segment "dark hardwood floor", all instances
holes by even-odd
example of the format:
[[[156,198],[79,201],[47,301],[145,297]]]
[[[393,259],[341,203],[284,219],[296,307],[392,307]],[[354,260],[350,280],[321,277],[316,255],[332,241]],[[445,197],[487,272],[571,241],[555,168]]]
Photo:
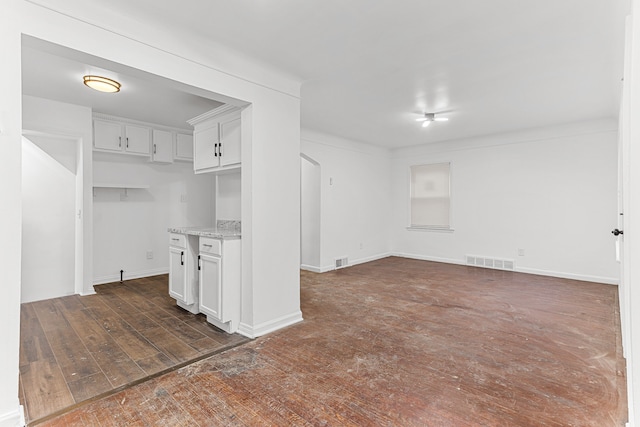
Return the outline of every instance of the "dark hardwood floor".
[[[208,324],[202,315],[195,316],[179,308],[168,294],[167,275],[96,286],[96,295],[81,297],[77,295],[22,304],[21,309],[20,382],[20,401],[25,406],[27,420],[33,422],[84,401],[112,392],[150,377],[239,344],[249,340],[238,335],[229,335]]]
[[[49,426],[481,426],[623,426],[626,418],[625,382],[615,286],[391,257],[325,274],[301,272],[301,300],[305,321],[80,407],[45,424]]]

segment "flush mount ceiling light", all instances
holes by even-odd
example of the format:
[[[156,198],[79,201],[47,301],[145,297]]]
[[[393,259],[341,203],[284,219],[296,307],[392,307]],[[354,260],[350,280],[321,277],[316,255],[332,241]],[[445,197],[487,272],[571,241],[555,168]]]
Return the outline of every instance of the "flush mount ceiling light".
[[[422,127],[426,127],[430,125],[431,122],[436,121],[448,121],[448,118],[440,117],[436,118],[434,113],[424,113],[424,117],[419,118],[415,120],[422,123]]]
[[[114,80],[104,77],[92,75],[85,75],[83,78],[84,84],[89,87],[100,92],[115,93],[120,91],[121,84]]]

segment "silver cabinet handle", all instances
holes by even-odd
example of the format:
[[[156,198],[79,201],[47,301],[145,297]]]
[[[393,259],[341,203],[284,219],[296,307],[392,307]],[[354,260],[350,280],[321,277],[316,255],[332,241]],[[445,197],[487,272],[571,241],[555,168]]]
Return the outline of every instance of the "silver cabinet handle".
[[[119,147],[123,146],[122,145],[121,142],[122,144],[122,137],[120,137],[122,136],[118,137],[119,141]]]

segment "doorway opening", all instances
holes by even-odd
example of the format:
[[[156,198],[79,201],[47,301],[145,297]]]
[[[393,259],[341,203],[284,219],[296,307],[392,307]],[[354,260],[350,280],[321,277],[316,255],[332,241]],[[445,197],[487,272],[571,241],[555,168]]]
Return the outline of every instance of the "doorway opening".
[[[82,171],[79,167],[79,151],[81,147],[81,141],[75,138],[39,132],[25,131],[23,135],[22,150],[22,275],[21,302],[29,302],[69,295],[80,292],[82,288],[81,260],[82,198]]]
[[[301,222],[301,229],[300,233],[301,237],[300,257],[301,269],[318,272],[321,271],[321,199],[321,175],[320,164],[313,159],[301,153]]]

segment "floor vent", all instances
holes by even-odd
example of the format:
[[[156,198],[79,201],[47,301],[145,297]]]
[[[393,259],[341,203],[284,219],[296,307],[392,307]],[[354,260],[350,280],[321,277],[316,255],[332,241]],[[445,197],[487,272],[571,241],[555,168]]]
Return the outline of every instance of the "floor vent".
[[[466,265],[479,267],[514,271],[514,262],[513,260],[482,257],[474,255],[466,255]]]
[[[335,261],[335,269],[338,269],[343,268],[348,266],[348,257],[344,257],[340,258],[336,258]]]

